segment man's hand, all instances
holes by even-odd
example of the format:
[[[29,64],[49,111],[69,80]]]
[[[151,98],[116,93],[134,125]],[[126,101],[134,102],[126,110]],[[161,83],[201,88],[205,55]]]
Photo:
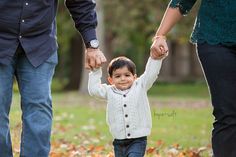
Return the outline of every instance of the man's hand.
[[[166,42],[166,38],[163,36],[155,36],[153,39],[153,43],[150,49],[150,56],[154,59],[161,59],[167,56],[168,54],[168,47]]]
[[[106,62],[106,58],[100,49],[87,48],[85,51],[85,68],[91,70],[95,68],[99,68],[102,64]]]

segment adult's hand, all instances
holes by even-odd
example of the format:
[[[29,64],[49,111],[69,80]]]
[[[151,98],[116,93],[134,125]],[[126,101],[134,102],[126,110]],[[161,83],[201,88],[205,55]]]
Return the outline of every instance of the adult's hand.
[[[153,42],[150,49],[150,56],[154,59],[162,59],[163,57],[168,55],[168,47],[165,36],[156,36],[153,38]]]
[[[163,17],[160,25],[156,33],[154,38],[153,39],[153,43],[150,50],[151,50],[150,54],[153,59],[157,59],[162,58],[162,56],[168,55],[168,47],[166,41],[166,37],[163,35],[166,35],[171,29],[183,16],[180,11],[179,8],[179,7],[174,8],[170,7],[167,7],[166,11]]]
[[[102,64],[106,62],[106,58],[100,49],[87,48],[85,51],[85,68],[91,70],[95,68],[99,68]]]

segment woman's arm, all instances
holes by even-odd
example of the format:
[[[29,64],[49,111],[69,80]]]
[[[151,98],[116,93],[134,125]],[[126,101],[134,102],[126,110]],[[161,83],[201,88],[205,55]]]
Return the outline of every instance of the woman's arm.
[[[179,8],[167,8],[167,9],[164,15],[160,25],[156,33],[156,36],[165,36],[172,28],[182,17],[183,15],[180,13]]]
[[[167,8],[163,17],[160,25],[158,29],[154,38],[153,39],[153,43],[151,47],[151,54],[150,54],[152,58],[157,59],[161,58],[163,55],[167,55],[168,53],[168,46],[166,42],[166,38],[165,37],[167,34],[182,17],[188,13],[196,2],[198,0],[171,0],[168,7]]]
[[[170,8],[168,7],[164,15],[160,25],[153,40],[153,43],[151,47],[151,52],[150,54],[152,58],[157,59],[158,59],[167,53],[168,53],[168,46],[166,42],[166,38],[165,37],[166,35],[172,28],[182,17],[183,16],[180,12],[179,8]]]

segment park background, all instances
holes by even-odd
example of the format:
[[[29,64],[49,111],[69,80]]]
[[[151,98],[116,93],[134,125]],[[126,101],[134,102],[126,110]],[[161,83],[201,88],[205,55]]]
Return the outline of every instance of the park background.
[[[197,11],[199,7],[199,1],[189,14],[181,20],[167,36],[170,52],[168,58],[164,60],[160,75],[157,81],[148,93],[152,112],[153,122],[152,134],[148,138],[147,157],[206,157],[211,156],[211,134],[213,117],[208,90],[195,50],[195,46],[189,42],[189,37],[191,33]],[[80,35],[73,26],[74,24],[65,5],[63,0],[59,0],[59,5],[57,19],[59,52],[59,63],[56,70],[52,85],[54,115],[54,119],[52,135],[52,146],[50,157],[113,157],[112,139],[105,121],[105,116],[106,102],[89,96],[87,91],[88,71],[84,69],[84,46],[83,41]],[[138,76],[143,72],[149,53],[152,38],[161,21],[161,19],[168,4],[169,0],[147,0],[143,1],[135,0],[96,0],[98,20],[97,35],[101,44],[100,48],[107,58],[108,62],[113,58],[117,56],[124,55],[130,58],[136,63]],[[14,155],[19,157],[20,146],[21,122],[20,97],[16,83],[14,89],[14,96],[10,115],[11,121],[11,130]],[[106,64],[103,68],[104,75],[103,82],[106,82]]]

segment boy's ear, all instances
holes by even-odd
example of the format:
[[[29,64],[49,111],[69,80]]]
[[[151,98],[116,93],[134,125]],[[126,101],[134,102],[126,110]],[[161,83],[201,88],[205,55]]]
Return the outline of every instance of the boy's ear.
[[[137,79],[137,74],[134,74],[134,78]]]
[[[113,84],[113,81],[111,77],[109,76],[107,79],[110,84]]]

